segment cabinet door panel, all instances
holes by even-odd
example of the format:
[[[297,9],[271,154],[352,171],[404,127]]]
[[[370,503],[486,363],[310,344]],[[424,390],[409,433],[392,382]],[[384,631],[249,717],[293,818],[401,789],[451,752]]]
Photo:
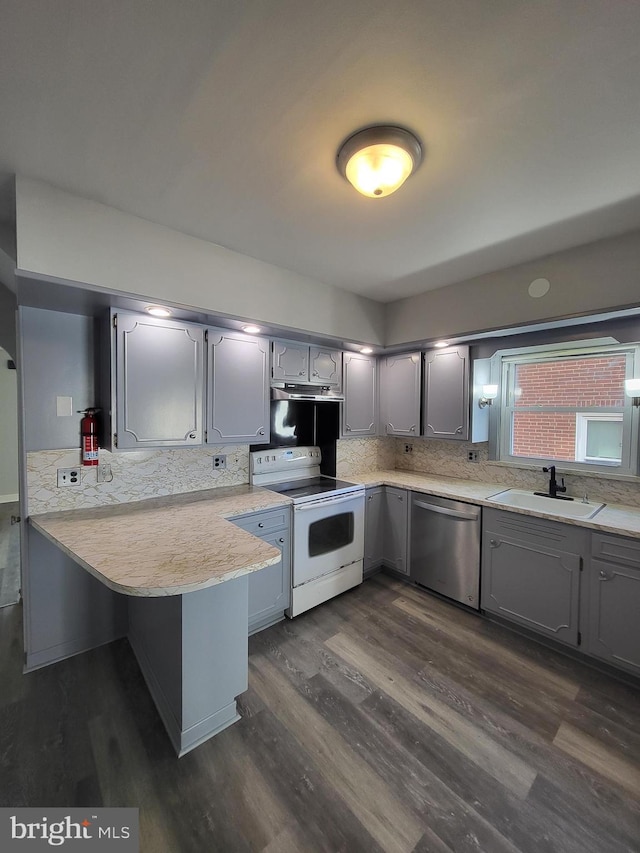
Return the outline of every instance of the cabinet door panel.
[[[136,315],[118,314],[115,322],[116,380],[115,398],[117,447],[121,449],[150,447],[198,445],[202,443],[203,355],[203,328],[195,325]]]
[[[588,652],[640,675],[640,570],[594,559],[590,566],[590,602]]]
[[[425,360],[424,395],[424,437],[466,440],[469,434],[469,354],[468,347],[457,347],[449,349],[434,350],[427,353]]]
[[[280,549],[283,558],[279,563],[260,570],[249,575],[249,629],[250,633],[283,615],[285,609],[289,606],[290,592],[290,535],[288,529],[276,533],[268,534],[262,537],[267,542]]]
[[[372,435],[377,434],[377,375],[375,358],[353,353],[345,353],[343,371],[345,400],[343,404],[343,417],[342,432],[345,437]]]
[[[410,353],[396,356],[389,356],[385,359],[383,372],[381,378],[382,383],[381,394],[383,401],[383,420],[385,433],[389,435],[399,435],[417,437],[420,433],[420,393],[421,353]]]
[[[385,487],[384,514],[384,536],[383,559],[384,564],[403,574],[408,574],[407,546],[408,532],[408,494],[406,490],[389,487]]]
[[[330,350],[311,346],[309,352],[309,380],[310,384],[326,385],[338,388],[341,386],[342,368],[342,352],[337,350]]]
[[[209,366],[208,389],[208,412],[207,443],[261,442],[269,440],[269,399],[268,374],[269,342],[264,339],[245,336],[235,333],[210,329],[208,335]]]
[[[384,509],[383,505],[384,497],[384,490],[380,487],[366,489],[365,514],[365,552],[363,569],[365,576],[381,565],[383,561],[384,531],[383,520]]]
[[[578,628],[581,556],[505,537],[485,529],[484,538],[482,585],[482,608],[527,626],[531,629],[575,646],[578,644]]]
[[[309,378],[309,346],[279,341],[274,341],[272,351],[272,379],[279,381],[285,381],[293,383],[307,383]]]

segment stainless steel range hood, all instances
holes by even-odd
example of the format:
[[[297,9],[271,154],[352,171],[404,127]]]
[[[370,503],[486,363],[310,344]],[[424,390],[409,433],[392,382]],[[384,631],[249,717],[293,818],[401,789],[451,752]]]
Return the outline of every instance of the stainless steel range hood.
[[[321,402],[339,402],[344,401],[344,395],[328,387],[324,387],[312,385],[300,385],[285,383],[280,383],[271,387],[271,400],[278,400],[304,401]]]

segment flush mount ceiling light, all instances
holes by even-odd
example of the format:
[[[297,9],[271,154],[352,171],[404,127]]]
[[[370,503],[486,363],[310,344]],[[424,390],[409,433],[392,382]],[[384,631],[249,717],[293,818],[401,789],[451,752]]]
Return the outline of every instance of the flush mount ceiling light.
[[[337,167],[341,174],[363,195],[374,198],[387,196],[396,191],[419,166],[423,158],[423,149],[421,143],[414,134],[403,128],[392,126],[372,126],[354,133],[343,142],[337,154]]]
[[[165,307],[159,306],[149,306],[145,308],[146,312],[147,312],[153,316],[160,317],[167,317],[171,316],[171,311]]]
[[[436,348],[445,348],[449,346],[449,342],[447,341],[437,341],[432,345]]]
[[[367,355],[372,353],[373,351],[374,350],[370,347],[366,346],[360,349],[361,354],[363,354]]]
[[[249,324],[242,327],[243,331],[250,334],[257,334],[261,331],[261,327],[253,324]]]

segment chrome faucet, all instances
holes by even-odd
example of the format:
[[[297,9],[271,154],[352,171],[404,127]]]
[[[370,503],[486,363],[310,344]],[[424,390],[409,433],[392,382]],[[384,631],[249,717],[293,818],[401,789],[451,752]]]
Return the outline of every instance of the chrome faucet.
[[[559,493],[565,493],[566,489],[564,477],[561,478],[561,485],[559,486],[556,479],[556,465],[552,465],[548,467],[543,467],[543,472],[551,474],[550,475],[548,494],[552,497],[557,497]]]

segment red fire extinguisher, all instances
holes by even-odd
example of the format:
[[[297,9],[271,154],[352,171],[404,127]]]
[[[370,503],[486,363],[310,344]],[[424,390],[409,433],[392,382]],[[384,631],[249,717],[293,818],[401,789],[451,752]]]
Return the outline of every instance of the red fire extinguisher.
[[[101,410],[95,408],[90,408],[78,412],[84,415],[81,421],[80,429],[81,437],[81,461],[83,466],[98,466],[99,462],[98,431],[98,424],[96,413]]]

